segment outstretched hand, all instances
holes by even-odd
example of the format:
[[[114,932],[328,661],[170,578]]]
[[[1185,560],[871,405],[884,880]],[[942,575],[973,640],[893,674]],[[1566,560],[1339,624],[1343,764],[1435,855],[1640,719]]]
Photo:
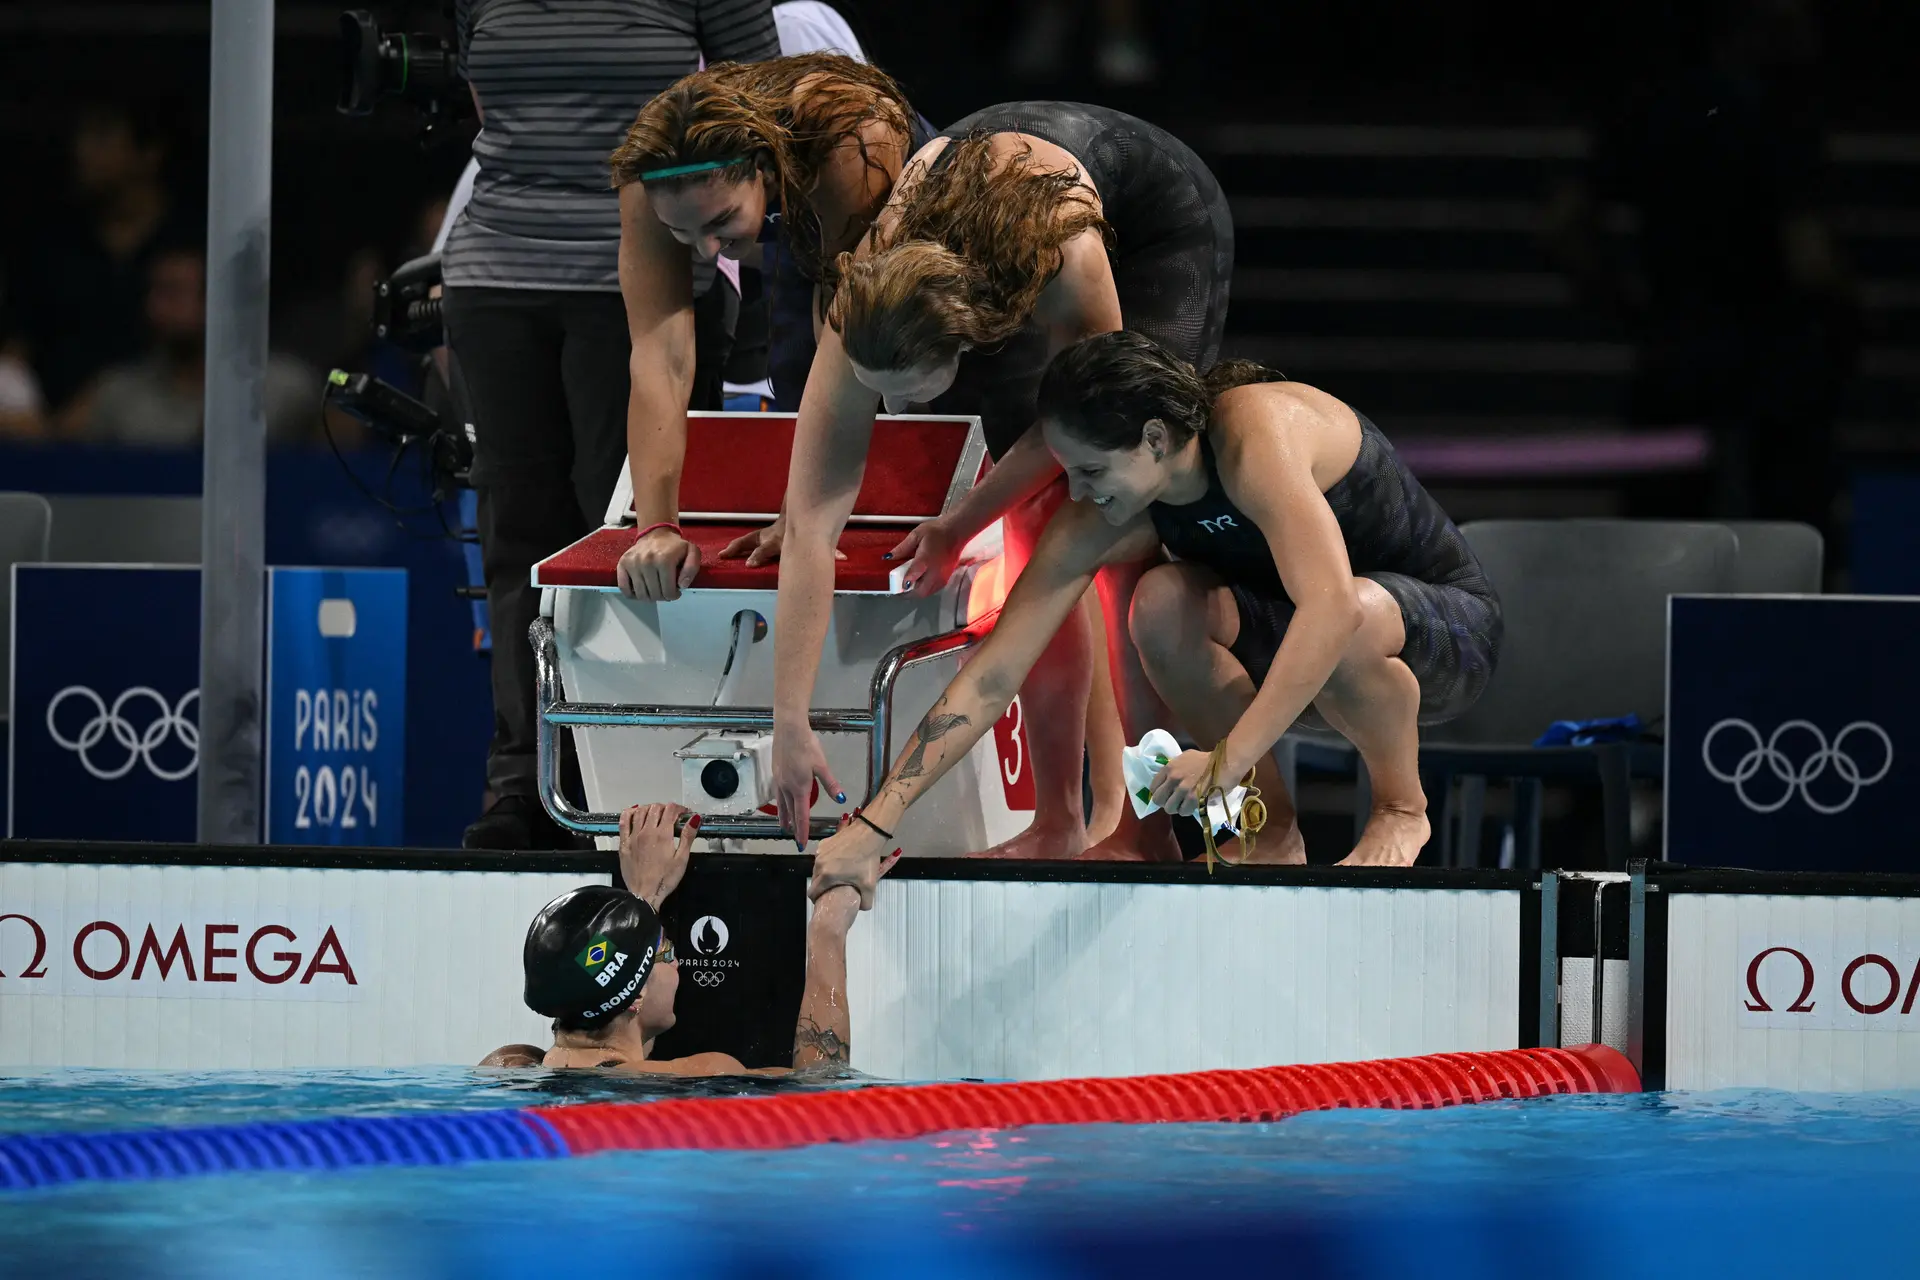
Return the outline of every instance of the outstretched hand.
[[[700,816],[691,814],[676,837],[675,822],[688,811],[673,803],[630,807],[621,814],[619,844],[621,877],[629,891],[646,901],[655,912],[680,883],[688,866],[691,846],[699,831]]]
[[[745,534],[729,542],[719,553],[721,559],[745,559],[747,567],[757,567],[776,562],[780,559],[785,530],[785,517],[781,514],[771,525]],[[836,560],[845,560],[847,556],[836,548],[833,555]]]
[[[823,787],[836,803],[846,803],[845,793],[831,771],[817,733],[809,727],[792,729],[776,727],[773,737],[771,765],[772,787],[777,816],[782,826],[792,834],[798,850],[805,851],[809,835],[811,809]]]
[[[847,899],[848,895],[834,892],[841,887],[856,889],[859,910],[871,909],[876,884],[897,862],[903,851],[898,848],[886,853],[886,841],[867,824],[853,822],[849,816],[842,819],[841,830],[818,845],[814,857],[814,868],[808,894],[818,906],[830,898]]]
[[[894,561],[911,558],[904,575],[906,584],[917,597],[930,595],[942,589],[951,578],[966,546],[940,517],[921,522],[888,555]]]

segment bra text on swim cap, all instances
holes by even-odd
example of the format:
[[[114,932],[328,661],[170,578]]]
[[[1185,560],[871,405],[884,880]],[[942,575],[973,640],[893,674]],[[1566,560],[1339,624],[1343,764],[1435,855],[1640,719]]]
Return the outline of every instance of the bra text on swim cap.
[[[584,1011],[581,1016],[588,1019],[595,1018],[610,1011],[623,1007],[649,972],[656,948],[657,944],[649,946],[634,974],[622,989],[594,1010]],[[616,953],[616,960],[597,977],[597,981],[610,979],[627,957],[625,953]]]
[[[617,975],[627,958],[627,954],[623,952],[616,952],[613,961],[595,975],[595,982],[604,988]]]

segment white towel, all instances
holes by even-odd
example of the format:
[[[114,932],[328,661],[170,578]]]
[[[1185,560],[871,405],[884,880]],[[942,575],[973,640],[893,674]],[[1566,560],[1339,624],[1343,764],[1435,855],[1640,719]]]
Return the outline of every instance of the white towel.
[[[1153,781],[1164,767],[1181,752],[1178,743],[1170,732],[1156,729],[1147,733],[1137,746],[1123,748],[1123,776],[1136,817],[1143,818],[1160,808],[1150,798]],[[1215,831],[1226,830],[1239,835],[1238,820],[1246,793],[1246,787],[1237,786],[1207,803],[1207,814]]]

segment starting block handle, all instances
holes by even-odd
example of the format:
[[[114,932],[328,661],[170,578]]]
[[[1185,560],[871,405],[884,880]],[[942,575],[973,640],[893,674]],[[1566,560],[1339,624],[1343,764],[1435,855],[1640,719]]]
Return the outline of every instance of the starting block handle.
[[[536,617],[528,629],[533,650],[538,701],[537,722],[538,785],[543,805],[558,824],[580,833],[617,835],[619,814],[587,811],[574,805],[560,792],[557,726],[717,729],[770,732],[775,725],[771,708],[580,703],[563,702],[554,627],[550,618]],[[997,618],[997,609],[961,629],[895,646],[877,665],[870,686],[870,708],[820,708],[810,712],[810,723],[816,732],[863,734],[868,738],[868,778],[863,802],[870,802],[890,767],[893,692],[900,676],[911,667],[972,648],[988,634]],[[755,815],[701,815],[701,833],[711,838],[790,839],[776,817]],[[809,821],[810,839],[824,839],[840,829],[839,819],[815,817]]]

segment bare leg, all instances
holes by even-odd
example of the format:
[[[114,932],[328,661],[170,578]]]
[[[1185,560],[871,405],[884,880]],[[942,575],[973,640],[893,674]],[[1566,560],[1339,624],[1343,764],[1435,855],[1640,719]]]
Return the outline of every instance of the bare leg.
[[[1136,742],[1153,728],[1171,726],[1177,721],[1153,687],[1130,634],[1129,616],[1135,589],[1141,577],[1161,562],[1157,560],[1104,568],[1095,581],[1102,607],[1108,651],[1108,669],[1117,701],[1124,742]],[[1096,860],[1179,861],[1181,854],[1167,815],[1156,813],[1143,820],[1136,818],[1122,787],[1118,820],[1112,832],[1082,856]]]
[[[1239,615],[1231,594],[1211,571],[1188,564],[1167,564],[1147,572],[1134,591],[1130,629],[1149,681],[1189,732],[1202,744],[1214,744],[1226,736],[1254,699],[1255,687],[1245,668],[1228,649],[1238,636]],[[1268,809],[1267,827],[1256,842],[1255,861],[1301,863],[1306,859],[1294,806],[1269,752],[1255,767],[1255,780]],[[1229,845],[1226,856],[1237,857],[1238,849]]]
[[[1341,865],[1412,866],[1430,836],[1426,800],[1418,772],[1418,713],[1420,692],[1416,677],[1398,655],[1405,644],[1404,623],[1396,600],[1373,580],[1357,579],[1364,620],[1346,654],[1314,704],[1331,726],[1352,742],[1367,765],[1372,787],[1372,810],[1360,841]]]
[[[1036,792],[1036,811],[1029,828],[980,856],[1020,859],[1056,859],[1076,856],[1088,846],[1082,791],[1082,769],[1092,664],[1091,632],[1084,607],[1070,616],[1031,670],[1021,692]],[[1009,581],[1025,568],[1042,529],[1065,496],[1065,482],[1059,482],[1005,517],[1005,551]]]
[[[1125,739],[1109,661],[1110,644],[1095,591],[1082,600],[1082,611],[1088,619],[1091,648],[1091,678],[1086,721],[1086,741],[1093,806],[1087,825],[1089,844],[1096,844],[1112,835],[1126,806],[1121,754]]]

